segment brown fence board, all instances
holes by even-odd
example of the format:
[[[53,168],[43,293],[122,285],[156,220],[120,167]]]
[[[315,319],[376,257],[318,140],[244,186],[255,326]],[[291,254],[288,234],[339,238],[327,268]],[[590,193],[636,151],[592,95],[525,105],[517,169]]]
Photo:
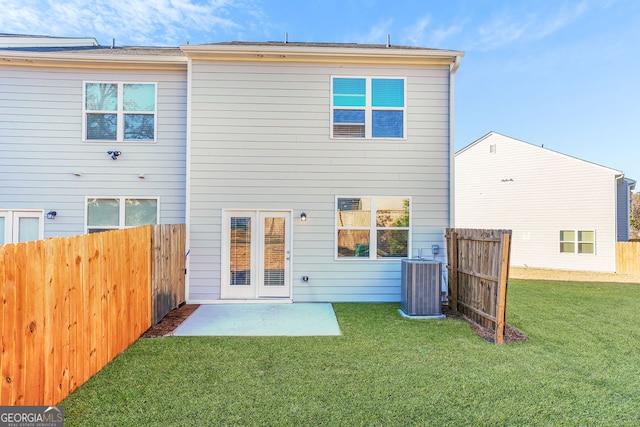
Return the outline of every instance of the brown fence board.
[[[495,344],[502,344],[505,325],[506,300],[511,230],[451,229],[446,229],[449,287],[449,304],[452,310],[462,313],[483,326],[492,328],[495,332]]]
[[[152,276],[155,266],[152,261],[156,255],[166,258],[167,265],[184,265],[184,251],[174,252],[176,247],[184,247],[184,242],[172,242],[175,238],[184,240],[184,225],[171,226],[157,225],[65,238],[0,246],[0,405],[54,405],[76,389],[132,343],[152,324]],[[166,281],[167,294],[179,295],[178,286],[184,287],[184,272],[181,276],[167,281],[163,274],[153,276]],[[152,235],[157,227],[170,238],[157,255],[152,249]],[[172,275],[175,268],[168,268]]]
[[[633,242],[616,242],[616,273],[621,274],[625,274],[640,275],[640,242],[635,241]]]

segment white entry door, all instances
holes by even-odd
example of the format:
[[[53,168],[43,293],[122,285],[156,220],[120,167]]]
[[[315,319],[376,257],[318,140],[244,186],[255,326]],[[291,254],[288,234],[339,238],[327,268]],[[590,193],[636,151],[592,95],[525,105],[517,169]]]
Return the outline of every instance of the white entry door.
[[[290,276],[291,254],[291,212],[267,211],[223,211],[222,259],[222,273],[221,298],[232,299],[283,298],[291,296]]]

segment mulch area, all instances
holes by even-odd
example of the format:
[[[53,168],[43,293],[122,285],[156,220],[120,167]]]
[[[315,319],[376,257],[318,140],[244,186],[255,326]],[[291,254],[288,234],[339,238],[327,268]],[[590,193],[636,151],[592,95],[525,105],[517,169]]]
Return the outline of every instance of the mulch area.
[[[142,336],[142,338],[155,338],[165,336],[170,334],[190,315],[200,306],[197,304],[184,304],[171,311],[157,324],[150,327]]]
[[[470,326],[474,333],[475,333],[487,342],[494,343],[495,339],[495,335],[494,331],[479,324],[470,318],[461,313],[452,311],[448,306],[442,306],[442,312],[446,317],[466,321]],[[505,344],[506,343],[524,341],[528,339],[524,333],[516,328],[508,324],[505,324],[505,330],[503,338]]]
[[[170,312],[157,324],[150,327],[142,336],[142,338],[156,338],[172,334],[177,327],[200,306],[197,304],[184,304]],[[463,320],[467,322],[476,334],[488,342],[494,343],[494,332],[488,328],[484,327],[461,313],[454,312],[447,306],[442,306],[442,313],[448,318]],[[504,342],[507,343],[527,340],[526,335],[515,327],[508,324],[505,327]]]

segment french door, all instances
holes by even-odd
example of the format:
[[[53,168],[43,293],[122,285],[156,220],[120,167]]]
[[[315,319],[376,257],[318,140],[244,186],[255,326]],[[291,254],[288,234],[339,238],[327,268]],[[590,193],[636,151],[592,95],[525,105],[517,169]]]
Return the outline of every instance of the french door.
[[[43,239],[43,211],[0,211],[0,245],[11,243],[15,243]]]
[[[221,297],[227,299],[284,298],[291,296],[290,270],[291,260],[291,212],[286,211],[223,211],[222,250],[222,272]]]

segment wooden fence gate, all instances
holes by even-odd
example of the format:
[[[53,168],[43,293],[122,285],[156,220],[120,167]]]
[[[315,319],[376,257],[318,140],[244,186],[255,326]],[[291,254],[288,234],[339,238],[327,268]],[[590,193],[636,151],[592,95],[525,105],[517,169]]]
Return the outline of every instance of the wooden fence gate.
[[[449,304],[451,309],[470,318],[483,326],[491,328],[495,331],[494,343],[502,344],[504,339],[507,286],[510,252],[511,230],[455,229],[448,228],[446,232],[449,286]]]

